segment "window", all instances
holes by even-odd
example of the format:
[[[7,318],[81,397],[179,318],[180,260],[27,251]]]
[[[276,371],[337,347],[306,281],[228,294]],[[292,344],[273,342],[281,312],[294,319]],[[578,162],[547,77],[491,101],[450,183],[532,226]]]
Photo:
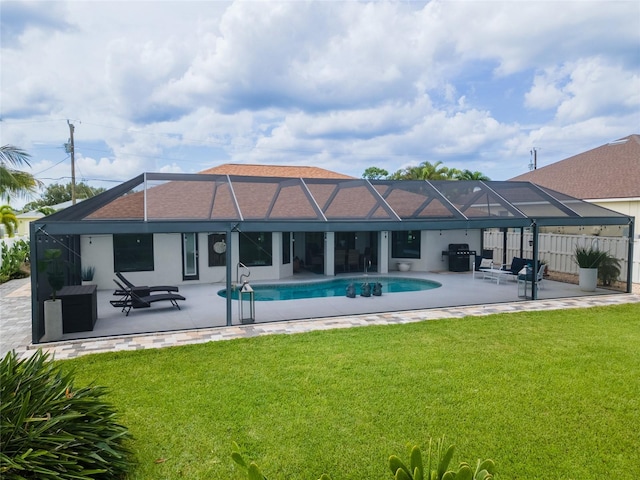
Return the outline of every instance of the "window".
[[[392,258],[420,258],[420,231],[394,231],[392,234]]]
[[[154,259],[153,234],[113,234],[114,264],[114,271],[119,272],[150,271],[154,271]]]
[[[289,264],[291,261],[291,236],[290,232],[282,232],[282,264]]]
[[[271,232],[241,232],[239,238],[239,254],[240,262],[247,266],[272,266],[272,236]]]
[[[208,266],[212,267],[215,266],[226,266],[226,234],[210,234],[208,237]]]

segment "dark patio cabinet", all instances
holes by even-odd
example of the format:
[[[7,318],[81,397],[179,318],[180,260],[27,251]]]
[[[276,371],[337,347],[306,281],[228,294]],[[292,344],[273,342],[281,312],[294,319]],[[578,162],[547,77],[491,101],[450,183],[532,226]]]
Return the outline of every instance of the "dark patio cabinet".
[[[63,333],[70,333],[88,331],[92,331],[97,319],[97,285],[87,285],[85,286],[66,286],[57,292],[57,297],[61,299],[62,303]]]

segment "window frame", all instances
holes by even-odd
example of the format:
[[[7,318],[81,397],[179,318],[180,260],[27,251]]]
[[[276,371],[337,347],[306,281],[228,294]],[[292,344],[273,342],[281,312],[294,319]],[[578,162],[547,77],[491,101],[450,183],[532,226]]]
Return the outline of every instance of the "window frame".
[[[419,259],[421,250],[421,231],[409,230],[405,231],[392,231],[392,258]]]
[[[113,258],[114,272],[130,272],[151,271],[155,271],[154,246],[154,234],[113,234]],[[129,260],[134,258],[135,261]]]

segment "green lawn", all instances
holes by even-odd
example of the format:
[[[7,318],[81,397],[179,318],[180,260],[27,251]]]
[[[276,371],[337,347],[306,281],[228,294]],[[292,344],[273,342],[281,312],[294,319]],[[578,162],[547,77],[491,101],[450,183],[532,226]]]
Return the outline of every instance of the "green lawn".
[[[386,461],[392,453],[407,459],[406,442],[425,444],[429,437],[444,436],[458,447],[453,463],[493,457],[501,479],[575,479],[605,477],[625,479],[639,478],[640,457],[640,303],[613,307],[511,314],[423,322],[415,324],[260,337],[159,350],[93,355],[62,363],[76,370],[78,384],[94,383],[110,387],[110,397],[135,437],[133,446],[139,463],[132,479],[226,479],[243,478],[230,458],[234,440],[270,479],[314,480],[326,472],[334,479],[390,479]]]

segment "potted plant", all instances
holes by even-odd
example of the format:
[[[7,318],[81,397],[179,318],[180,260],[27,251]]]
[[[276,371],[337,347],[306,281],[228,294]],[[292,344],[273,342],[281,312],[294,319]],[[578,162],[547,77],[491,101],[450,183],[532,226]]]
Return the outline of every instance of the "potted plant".
[[[93,280],[95,273],[95,267],[91,266],[87,266],[89,267],[83,267],[81,272],[82,284],[85,285],[90,285],[94,283]]]
[[[574,258],[579,268],[579,286],[581,290],[590,292],[595,291],[597,285],[598,273],[598,268],[602,262],[606,253],[601,251],[597,248],[591,247],[576,247],[574,254]]]
[[[38,261],[38,271],[47,273],[47,279],[52,291],[51,299],[44,302],[44,312],[45,334],[41,340],[45,342],[59,340],[62,336],[63,331],[62,310],[62,301],[56,298],[56,292],[64,287],[64,273],[62,255],[61,249],[48,249],[44,251],[44,258]]]

